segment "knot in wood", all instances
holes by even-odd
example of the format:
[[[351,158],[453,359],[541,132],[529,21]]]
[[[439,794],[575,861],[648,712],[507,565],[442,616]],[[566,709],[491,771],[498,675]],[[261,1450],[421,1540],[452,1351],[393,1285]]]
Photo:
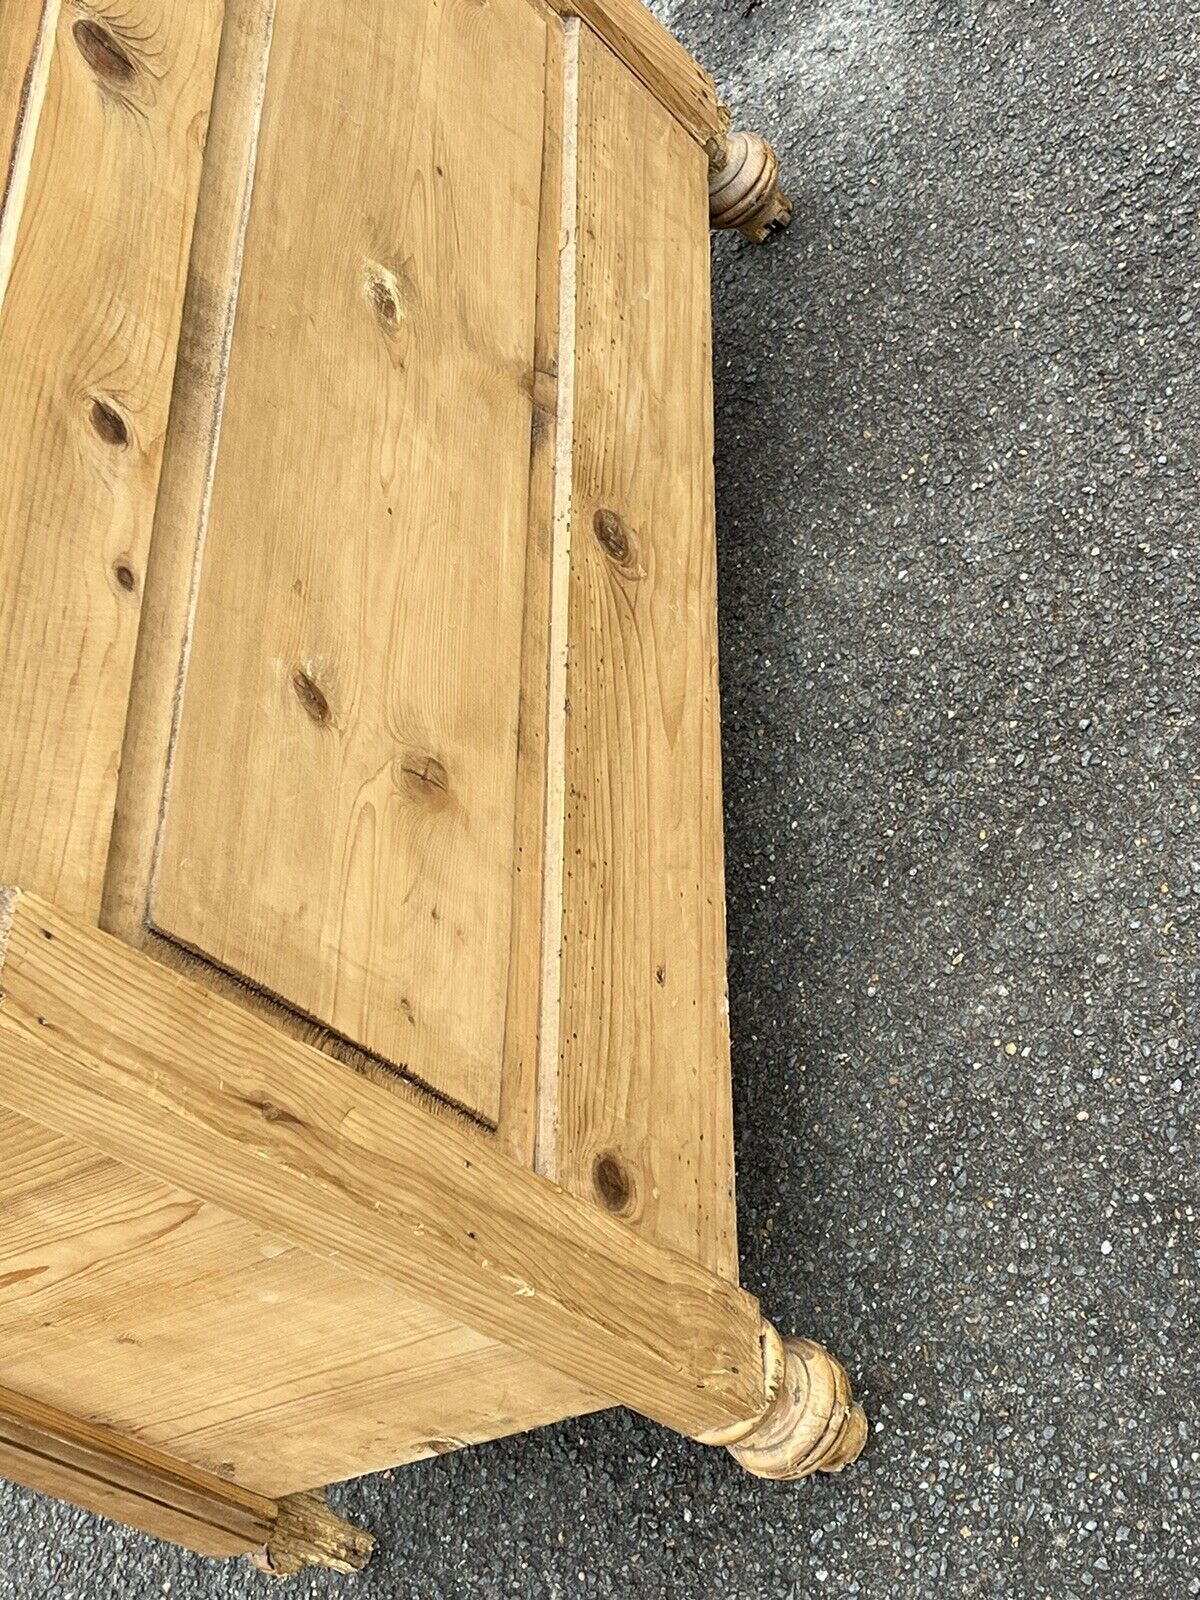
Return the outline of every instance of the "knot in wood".
[[[128,84],[136,75],[137,67],[112,32],[94,20],[81,20],[76,22],[72,31],[76,45],[87,64],[99,77],[112,84]]]
[[[292,687],[302,707],[313,720],[324,725],[330,720],[331,710],[327,697],[307,671],[298,667],[294,672],[291,679]]]
[[[635,1195],[631,1178],[625,1167],[616,1155],[606,1151],[597,1157],[593,1171],[593,1182],[597,1195],[606,1209],[615,1213],[627,1212],[631,1207]]]
[[[596,510],[593,519],[593,531],[598,542],[607,555],[618,565],[624,567],[630,565],[633,557],[633,541],[630,533],[616,513],[607,509]]]
[[[90,423],[97,436],[106,444],[118,449],[124,449],[129,444],[129,431],[125,420],[111,403],[99,397],[94,397],[89,412]]]

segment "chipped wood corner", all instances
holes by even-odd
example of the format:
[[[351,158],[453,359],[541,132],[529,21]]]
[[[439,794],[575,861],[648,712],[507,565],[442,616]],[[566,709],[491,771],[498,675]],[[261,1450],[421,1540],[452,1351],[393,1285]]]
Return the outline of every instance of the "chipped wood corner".
[[[370,1533],[340,1517],[329,1508],[324,1491],[317,1490],[290,1495],[280,1500],[273,1532],[263,1549],[252,1554],[251,1561],[261,1572],[276,1578],[290,1577],[309,1567],[321,1567],[348,1575],[360,1571],[370,1559],[375,1541]]]
[[[698,1442],[726,1447],[737,1462],[754,1476],[780,1481],[797,1481],[819,1472],[834,1473],[853,1463],[860,1455],[869,1433],[864,1407],[854,1399],[848,1375],[838,1361],[820,1344],[805,1338],[782,1338],[772,1324],[764,1320],[762,1330],[765,1406],[759,1416],[743,1424],[705,1434]]]
[[[17,906],[22,892],[18,887],[10,885],[0,885],[0,968],[2,968],[8,940]]]
[[[708,160],[710,177],[720,170],[727,158],[727,142],[731,125],[732,116],[730,107],[723,101],[718,101],[716,108],[717,130],[704,142]]]

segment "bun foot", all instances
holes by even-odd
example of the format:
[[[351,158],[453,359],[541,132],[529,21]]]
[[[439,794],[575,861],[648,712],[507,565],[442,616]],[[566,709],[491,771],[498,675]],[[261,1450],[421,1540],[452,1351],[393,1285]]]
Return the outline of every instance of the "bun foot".
[[[854,1400],[847,1374],[838,1361],[820,1345],[803,1337],[782,1339],[771,1324],[763,1322],[764,1368],[768,1401],[762,1416],[740,1428],[709,1435],[702,1442],[724,1445],[743,1468],[757,1477],[793,1482],[819,1472],[836,1473],[859,1457],[869,1429],[863,1407]]]
[[[785,227],[791,219],[793,205],[779,187],[778,159],[770,144],[755,132],[735,131],[710,149],[709,201],[711,226],[715,228],[736,228],[751,242],[762,243],[773,229]]]

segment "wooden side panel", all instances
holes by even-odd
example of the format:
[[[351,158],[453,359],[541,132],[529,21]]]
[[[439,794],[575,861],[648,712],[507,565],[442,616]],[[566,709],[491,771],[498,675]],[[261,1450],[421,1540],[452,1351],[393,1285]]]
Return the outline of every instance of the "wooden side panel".
[[[545,1170],[650,1235],[736,1280],[736,1257],[726,977],[715,587],[707,186],[705,154],[594,36],[582,28],[579,43],[574,395],[563,791],[565,812],[559,1081],[555,1113],[543,1153]]]
[[[399,1295],[334,1267],[160,1181],[140,1174],[10,1112],[0,1114],[0,1384],[176,1455],[263,1494],[277,1496],[579,1414],[603,1403],[563,1377]]]
[[[0,767],[0,876],[36,888],[79,915],[98,914],[150,529],[168,409],[187,258],[222,14],[221,0],[132,0],[51,4],[35,70],[18,59],[36,36],[28,5],[4,6],[0,116],[21,128],[9,174],[0,242]]]
[[[518,859],[520,694],[530,525],[531,443],[537,388],[537,278],[546,114],[547,18],[527,1],[342,0],[335,26],[317,25],[305,6],[277,7],[210,496],[193,506],[189,533],[204,528],[198,599],[150,911],[151,925],[493,1124],[499,1118]],[[536,983],[536,949],[518,949]]]

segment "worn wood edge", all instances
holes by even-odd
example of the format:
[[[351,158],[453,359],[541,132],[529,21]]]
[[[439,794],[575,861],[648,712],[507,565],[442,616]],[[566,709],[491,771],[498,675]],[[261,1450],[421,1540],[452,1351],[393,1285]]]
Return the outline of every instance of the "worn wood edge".
[[[557,1176],[557,1147],[565,825],[565,762],[572,484],[574,413],[578,175],[579,50],[580,22],[569,17],[564,25],[561,213],[559,223],[559,368],[556,419],[549,618],[543,900],[535,1169],[549,1179]]]
[[[371,1557],[375,1541],[368,1532],[344,1520],[331,1511],[323,1491],[308,1491],[284,1497],[278,1503],[275,1525],[264,1547],[253,1555],[254,1564],[262,1571],[275,1578],[289,1578],[307,1567],[321,1567],[348,1575],[360,1571]]]
[[[375,1544],[370,1534],[330,1512],[322,1492],[307,1492],[275,1500],[218,1477],[167,1452],[0,1385],[0,1472],[14,1482],[68,1501],[92,1513],[119,1520],[151,1536],[171,1541],[206,1557],[252,1556],[261,1569],[277,1576],[290,1576],[309,1565],[346,1573],[361,1570]]]
[[[0,1386],[0,1473],[27,1487],[65,1499],[93,1513],[113,1517],[153,1536],[168,1539],[203,1555],[220,1557],[253,1552],[270,1541],[276,1524],[276,1502],[218,1478],[167,1453]]]
[[[17,905],[21,895],[20,889],[14,886],[0,885],[0,968],[2,968],[8,941]]]
[[[0,977],[0,1103],[120,1161],[161,1178],[354,1272],[384,1282],[578,1381],[586,1389],[692,1436],[760,1415],[763,1394],[758,1304],[745,1292],[516,1163],[477,1135],[434,1117],[215,994],[31,895],[20,895],[13,908]]]
[[[701,145],[721,136],[728,124],[728,113],[719,100],[713,80],[668,29],[637,0],[547,0],[563,18],[578,17],[593,30],[678,121]]]
[[[62,0],[44,0],[18,105],[12,143],[0,201],[0,308],[4,303],[8,287],[42,108],[45,98]]]

